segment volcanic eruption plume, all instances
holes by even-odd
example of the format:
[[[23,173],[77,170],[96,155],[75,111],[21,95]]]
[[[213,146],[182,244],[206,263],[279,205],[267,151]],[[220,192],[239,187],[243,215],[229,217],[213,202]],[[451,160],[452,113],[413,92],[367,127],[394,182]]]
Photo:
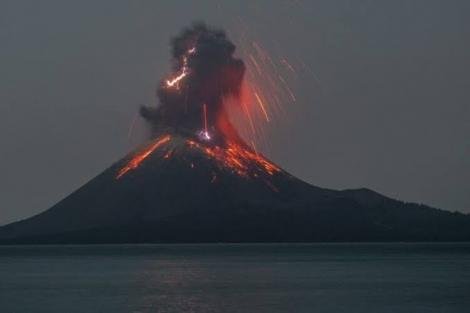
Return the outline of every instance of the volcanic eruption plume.
[[[234,56],[235,46],[223,31],[212,29],[203,24],[196,24],[184,30],[172,40],[172,73],[162,79],[157,90],[158,103],[156,107],[148,106],[141,107],[140,114],[151,124],[153,142],[130,159],[127,165],[120,169],[116,177],[119,179],[131,170],[135,168],[157,149],[164,150],[164,160],[177,153],[172,135],[184,136],[186,146],[191,149],[196,149],[215,161],[220,166],[244,177],[257,177],[275,174],[280,171],[278,167],[267,160],[242,140],[235,128],[230,121],[224,103],[229,98],[231,105],[241,105],[240,97],[245,70],[244,62]]]
[[[255,141],[264,136],[264,126],[286,116],[282,111],[285,105],[296,101],[283,69],[295,76],[296,64],[291,65],[285,58],[272,58],[263,45],[246,36],[236,42],[246,63],[234,57],[235,45],[221,32],[200,24],[186,29],[172,41],[172,71],[161,80],[157,91],[158,101],[157,106],[141,107],[141,114],[152,127],[150,140],[114,164],[48,210],[25,220],[0,227],[0,244],[36,243],[157,243],[232,242],[393,241],[419,241],[436,240],[449,241],[470,240],[470,217],[414,204],[393,200],[367,189],[337,191],[313,186],[285,172],[258,152],[256,144],[264,151],[261,141]]]

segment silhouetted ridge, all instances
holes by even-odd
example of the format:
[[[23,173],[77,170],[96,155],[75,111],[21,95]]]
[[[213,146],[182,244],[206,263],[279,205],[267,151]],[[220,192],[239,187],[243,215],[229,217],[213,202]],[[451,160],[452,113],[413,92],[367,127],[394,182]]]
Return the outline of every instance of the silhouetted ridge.
[[[190,144],[195,138],[175,133],[164,133],[172,138],[156,149],[135,168],[131,169],[117,180],[117,175],[143,148],[137,149],[48,210],[36,216],[0,228],[0,243],[133,243],[156,242],[299,242],[322,241],[461,241],[470,239],[470,216],[436,209],[422,205],[406,203],[388,198],[367,189],[336,191],[312,186],[279,169],[270,174],[264,171],[262,165],[254,164],[257,176],[244,175],[233,168],[224,165],[217,157],[207,153],[203,141]]]

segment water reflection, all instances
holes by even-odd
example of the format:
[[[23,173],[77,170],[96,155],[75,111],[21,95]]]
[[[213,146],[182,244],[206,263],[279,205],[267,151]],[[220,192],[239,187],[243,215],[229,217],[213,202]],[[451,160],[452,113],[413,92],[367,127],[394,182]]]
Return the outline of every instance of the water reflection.
[[[192,245],[90,246],[0,247],[0,312],[71,313],[85,312],[90,313],[106,312],[121,313],[137,312],[145,313],[190,312],[314,312],[463,312],[470,307],[470,244],[320,244],[304,245]]]

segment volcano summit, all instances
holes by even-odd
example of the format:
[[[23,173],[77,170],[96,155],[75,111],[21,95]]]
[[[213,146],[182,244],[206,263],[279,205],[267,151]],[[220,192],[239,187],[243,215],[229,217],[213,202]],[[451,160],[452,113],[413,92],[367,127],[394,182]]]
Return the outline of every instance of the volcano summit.
[[[232,98],[231,104],[240,102],[246,68],[243,61],[234,57],[235,45],[229,41],[224,32],[199,24],[185,30],[172,41],[173,73],[161,81],[157,93],[159,104],[155,107],[141,107],[141,115],[151,124],[152,136],[150,141],[131,153],[45,212],[22,221],[0,227],[0,243],[112,243],[177,242],[279,242],[338,241],[432,241],[470,240],[470,216],[436,209],[422,205],[399,202],[366,189],[336,191],[312,186],[292,176],[270,161],[243,140],[231,123],[225,101]],[[260,97],[256,94],[262,109],[266,113]]]

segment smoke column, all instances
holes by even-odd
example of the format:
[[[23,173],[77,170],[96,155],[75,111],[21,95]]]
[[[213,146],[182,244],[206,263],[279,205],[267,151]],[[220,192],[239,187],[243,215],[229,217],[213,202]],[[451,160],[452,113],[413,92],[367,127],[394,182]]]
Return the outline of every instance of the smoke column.
[[[183,30],[180,35],[172,39],[172,58],[173,66],[171,74],[162,79],[157,90],[158,103],[156,107],[141,107],[140,114],[151,124],[153,141],[132,156],[126,164],[116,173],[116,179],[120,179],[139,167],[149,156],[158,150],[163,160],[167,160],[173,157],[178,158],[178,153],[183,153],[189,149],[197,151],[213,162],[218,170],[227,171],[245,178],[261,179],[268,187],[277,192],[277,188],[269,181],[270,177],[280,172],[280,168],[265,158],[243,141],[228,118],[226,107],[240,105],[242,101],[242,87],[245,71],[245,66],[241,59],[234,58],[235,46],[227,37],[223,31],[212,29],[203,24],[195,24],[191,27]],[[178,141],[173,139],[178,137],[184,138],[184,149],[178,148]],[[214,168],[211,172],[211,184],[216,180],[217,175]],[[191,160],[191,169],[194,166]]]
[[[185,29],[171,41],[172,51],[172,67],[173,73],[161,81],[157,90],[158,103],[156,107],[143,106],[139,112],[151,125],[155,133],[169,128],[192,135],[202,131],[208,140],[210,138],[220,143],[228,139],[240,141],[237,133],[229,121],[223,105],[224,99],[230,97],[239,98],[242,83],[245,71],[245,66],[242,60],[233,57],[236,48],[223,31],[210,28],[204,24],[199,23]]]

